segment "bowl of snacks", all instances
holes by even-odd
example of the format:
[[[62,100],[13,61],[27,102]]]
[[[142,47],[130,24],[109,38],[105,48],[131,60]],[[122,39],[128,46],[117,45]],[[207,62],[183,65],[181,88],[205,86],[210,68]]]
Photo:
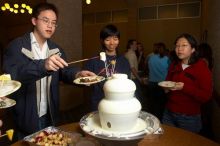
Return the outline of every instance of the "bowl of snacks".
[[[62,129],[55,127],[51,126],[25,137],[24,140],[25,141],[31,146],[84,146],[86,143],[86,146],[100,146],[100,144],[94,139],[83,137],[82,136],[80,133],[74,132],[68,132],[62,130]]]

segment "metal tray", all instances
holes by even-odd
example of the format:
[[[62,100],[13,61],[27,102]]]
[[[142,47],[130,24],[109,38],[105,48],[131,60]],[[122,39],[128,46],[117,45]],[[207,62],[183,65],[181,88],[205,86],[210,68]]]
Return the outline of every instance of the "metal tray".
[[[56,127],[51,126],[49,127],[48,127],[37,132],[25,137],[23,140],[29,143],[30,146],[35,146],[44,145],[46,144],[38,144],[32,141],[40,138],[42,138],[42,137],[38,135],[43,132],[52,133],[56,133],[61,134],[61,135],[63,139],[61,140],[65,139],[64,145],[62,146],[75,146],[80,140],[82,136],[81,134],[77,133],[68,132],[64,131],[63,130]],[[53,143],[52,145],[54,146],[58,146],[58,145],[60,146],[61,144],[57,144],[57,145]],[[54,141],[56,140],[51,140],[51,142]],[[57,139],[58,140],[59,140],[58,136]],[[46,135],[45,138],[46,136],[48,140],[48,138]]]
[[[83,131],[88,134],[97,138],[102,139],[118,141],[134,140],[138,139],[147,138],[147,137],[150,139],[154,137],[157,137],[163,134],[163,130],[160,125],[160,121],[153,115],[149,113],[142,111],[139,114],[138,121],[135,127],[136,128],[131,129],[131,131],[125,132],[116,132],[108,131],[104,129],[102,129],[100,122],[99,115],[98,111],[93,112],[89,113],[81,118],[80,122],[80,126]]]

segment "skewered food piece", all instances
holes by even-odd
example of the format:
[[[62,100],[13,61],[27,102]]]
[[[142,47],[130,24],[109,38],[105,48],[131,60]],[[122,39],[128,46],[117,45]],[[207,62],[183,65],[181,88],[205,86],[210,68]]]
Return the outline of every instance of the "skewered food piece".
[[[11,78],[10,74],[4,74],[0,76],[0,80],[11,80]]]
[[[8,138],[11,142],[13,137],[14,131],[13,129],[12,129],[10,129],[6,131],[6,133],[8,137]]]
[[[112,65],[115,65],[117,63],[115,62],[117,61],[113,60],[111,62]]]
[[[105,63],[106,59],[106,53],[105,52],[101,52],[100,55],[100,60],[104,61]]]

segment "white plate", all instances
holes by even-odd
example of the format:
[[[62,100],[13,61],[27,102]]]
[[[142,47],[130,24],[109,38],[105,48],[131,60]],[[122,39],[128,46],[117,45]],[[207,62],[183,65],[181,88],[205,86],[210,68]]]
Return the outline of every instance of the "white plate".
[[[170,88],[174,87],[176,83],[172,81],[161,81],[163,82],[159,82],[158,85],[162,87],[169,88]]]
[[[88,85],[97,83],[102,81],[105,80],[105,77],[101,76],[89,76],[87,77],[81,77],[74,80],[74,82],[75,84]],[[80,80],[82,79],[87,79],[91,80],[96,79],[95,81],[85,82],[81,82]]]
[[[4,97],[1,97],[0,100],[0,109],[7,108],[15,105],[16,103],[16,101],[15,100]]]
[[[158,131],[162,130],[160,127],[160,121],[154,116],[153,115],[146,112],[141,111],[139,115],[137,123],[134,128],[131,129],[125,132],[116,132],[108,131],[104,129],[101,128],[100,120],[99,118],[99,114],[97,111],[88,114],[81,118],[80,122],[80,126],[84,132],[88,133],[90,135],[94,136],[98,138],[112,140],[131,140],[143,138],[147,134],[156,134],[161,133]]]
[[[4,97],[14,92],[20,88],[21,87],[21,83],[17,81],[11,80],[3,80],[5,81],[1,80],[0,81],[0,97]]]

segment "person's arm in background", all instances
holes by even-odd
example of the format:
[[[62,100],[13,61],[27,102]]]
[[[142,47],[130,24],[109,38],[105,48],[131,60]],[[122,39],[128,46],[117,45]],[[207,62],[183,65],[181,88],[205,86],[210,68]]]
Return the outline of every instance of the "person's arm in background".
[[[139,77],[138,72],[134,67],[131,67],[131,71],[134,76],[141,82],[142,82],[141,78]]]
[[[141,78],[139,77],[138,72],[135,67],[134,60],[137,59],[133,56],[129,56],[131,57],[127,58],[130,65],[130,68],[133,75],[141,82],[142,82]]]

